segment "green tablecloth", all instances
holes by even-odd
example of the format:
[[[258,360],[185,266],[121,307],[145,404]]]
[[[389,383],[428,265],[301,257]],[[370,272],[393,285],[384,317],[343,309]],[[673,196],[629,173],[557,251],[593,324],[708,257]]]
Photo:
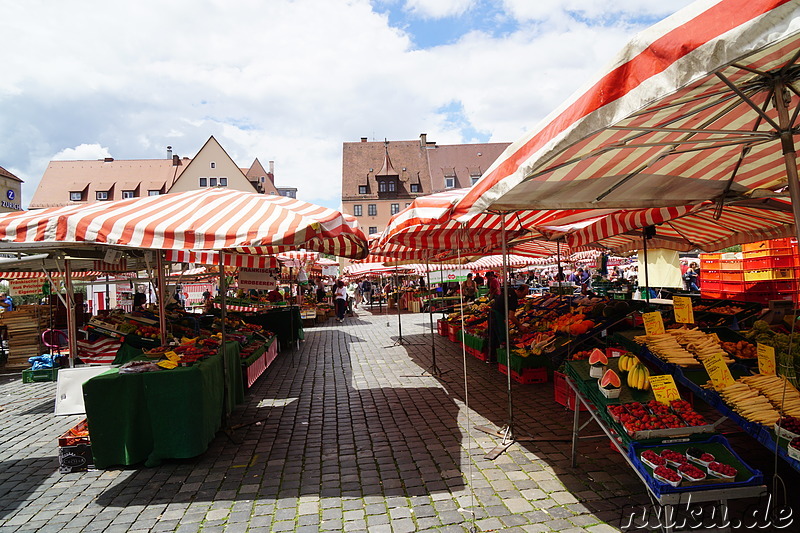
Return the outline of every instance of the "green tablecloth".
[[[295,341],[304,339],[304,333],[299,306],[292,306],[284,309],[279,309],[275,308],[268,311],[249,316],[244,317],[245,322],[262,326],[266,330],[271,331],[275,333],[280,343],[281,348],[289,346]]]
[[[190,458],[203,453],[222,425],[223,411],[223,354],[218,354],[192,366],[139,374],[120,374],[115,368],[84,383],[83,390],[95,464],[99,469],[115,465],[131,465],[144,462],[146,466],[155,466],[164,458]],[[226,344],[225,355],[228,371],[228,413],[234,405],[243,401],[244,396],[238,344],[231,342]]]

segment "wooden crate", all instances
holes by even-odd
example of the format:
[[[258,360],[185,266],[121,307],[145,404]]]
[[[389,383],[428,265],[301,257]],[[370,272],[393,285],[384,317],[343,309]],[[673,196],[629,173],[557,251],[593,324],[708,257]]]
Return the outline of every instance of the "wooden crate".
[[[30,368],[29,357],[40,355],[45,352],[44,347],[41,342],[41,334],[47,327],[48,321],[46,315],[48,306],[32,305],[23,305],[13,311],[0,313],[0,325],[6,328],[8,339],[8,357],[5,365],[5,369],[21,369]]]

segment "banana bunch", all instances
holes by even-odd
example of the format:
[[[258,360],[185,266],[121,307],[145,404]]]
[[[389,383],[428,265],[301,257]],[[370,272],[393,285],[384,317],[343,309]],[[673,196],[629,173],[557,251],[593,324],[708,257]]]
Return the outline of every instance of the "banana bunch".
[[[637,362],[631,366],[627,376],[627,384],[630,388],[640,390],[650,390],[650,384],[649,380],[650,374],[649,369],[642,364]]]
[[[800,392],[782,376],[757,374],[752,376],[744,376],[740,378],[740,381],[755,389],[768,398],[772,405],[784,414],[800,417]]]
[[[727,404],[747,420],[769,426],[773,425],[780,418],[780,414],[773,406],[767,397],[763,395],[757,390],[750,387],[745,383],[738,381],[718,391]]]
[[[700,362],[695,358],[693,354],[684,349],[678,342],[675,336],[667,333],[656,335],[645,335],[633,337],[635,341],[641,344],[646,344],[649,350],[665,361],[684,367],[699,366]]]
[[[634,365],[638,364],[639,362],[638,358],[634,354],[627,352],[619,357],[618,362],[618,370],[621,372],[628,372],[632,369]]]
[[[690,329],[686,327],[668,331],[677,339],[679,344],[701,361],[705,361],[708,358],[717,354],[721,355],[725,363],[728,364],[735,362],[723,348],[722,348],[718,339],[715,335],[705,333],[698,329]]]

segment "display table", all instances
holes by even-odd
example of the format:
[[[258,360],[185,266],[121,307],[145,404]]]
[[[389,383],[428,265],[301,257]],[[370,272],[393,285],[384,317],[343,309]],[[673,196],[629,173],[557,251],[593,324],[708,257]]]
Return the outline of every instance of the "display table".
[[[576,373],[574,368],[570,369],[568,365],[565,381],[577,398],[573,410],[574,415],[572,437],[572,467],[577,466],[577,448],[579,440],[599,437],[608,438],[643,484],[652,502],[664,507],[686,506],[690,504],[709,502],[719,502],[723,509],[729,500],[766,496],[767,490],[760,476],[753,478],[752,482],[747,482],[724,485],[689,487],[669,492],[661,492],[654,489],[650,478],[634,462],[632,455],[635,451],[634,446],[619,440],[620,435],[610,427],[604,403],[599,405],[588,398],[586,392],[591,389],[575,383],[583,378],[581,369]],[[622,398],[608,401],[612,403],[624,403],[630,401],[646,401],[651,393],[643,391],[635,391],[632,398]],[[580,433],[594,421],[604,434],[580,437]],[[664,442],[688,442],[689,438],[679,439],[664,439]],[[581,422],[581,412],[586,412],[589,418]],[[669,526],[663,529],[668,532],[673,531]],[[667,515],[672,510],[666,510]],[[653,444],[652,440],[647,442]]]
[[[248,388],[252,386],[255,382],[267,369],[277,356],[278,350],[278,342],[274,336],[266,342],[264,346],[258,350],[246,359],[242,360],[243,380]]]
[[[222,425],[224,402],[229,414],[234,405],[244,400],[238,343],[228,342],[224,350],[227,366],[228,389],[227,403],[223,399],[224,382],[223,355],[219,353],[190,367],[137,374],[120,374],[116,367],[83,383],[83,391],[87,418],[91,434],[93,456],[97,468],[105,468],[115,465],[131,465],[144,462],[146,466],[156,466],[164,459],[196,457],[204,452]]]
[[[259,325],[264,329],[275,333],[280,343],[281,348],[285,347],[304,339],[304,333],[300,308],[296,306],[289,306],[281,308],[275,308],[257,314],[244,316],[244,322]]]

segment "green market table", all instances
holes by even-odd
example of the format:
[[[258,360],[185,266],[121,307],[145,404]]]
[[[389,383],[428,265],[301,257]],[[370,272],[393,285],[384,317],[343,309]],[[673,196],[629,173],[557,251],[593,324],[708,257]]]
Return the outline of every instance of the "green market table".
[[[227,400],[223,398],[224,385],[223,356],[221,352],[189,367],[135,374],[120,374],[116,367],[87,381],[83,386],[84,401],[92,442],[92,451],[97,469],[117,465],[132,465],[144,462],[146,466],[156,466],[165,458],[190,458],[204,453],[222,425],[224,404],[229,414],[233,406],[244,401],[244,393],[238,343],[230,342],[225,346],[224,357],[227,368]]]

